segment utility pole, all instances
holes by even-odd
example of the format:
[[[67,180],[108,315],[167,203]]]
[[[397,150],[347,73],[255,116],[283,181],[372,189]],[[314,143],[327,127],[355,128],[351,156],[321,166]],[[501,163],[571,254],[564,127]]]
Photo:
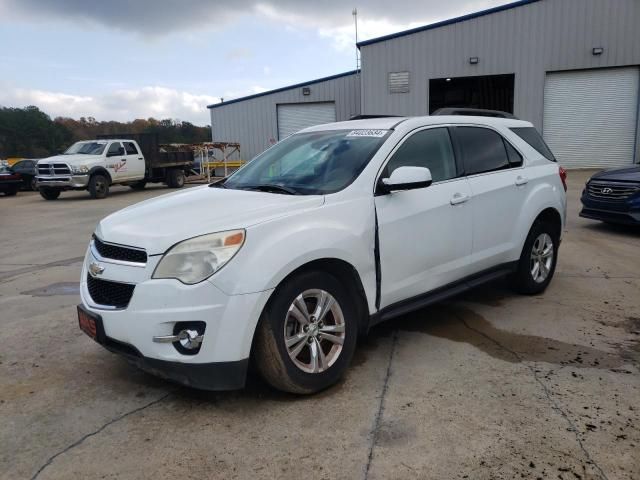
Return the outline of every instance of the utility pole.
[[[358,46],[357,48],[358,38],[358,25],[357,14],[358,16],[357,8],[352,9],[352,15],[354,19],[355,31],[355,44],[356,42],[355,48],[356,70],[360,70],[360,64]]]

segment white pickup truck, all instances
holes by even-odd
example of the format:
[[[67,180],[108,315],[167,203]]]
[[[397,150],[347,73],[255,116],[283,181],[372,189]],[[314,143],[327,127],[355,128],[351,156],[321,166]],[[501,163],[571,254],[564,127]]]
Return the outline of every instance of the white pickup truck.
[[[47,200],[56,200],[63,190],[88,190],[92,198],[105,198],[108,194],[110,185],[127,185],[134,189],[143,189],[148,182],[166,183],[170,188],[181,188],[185,182],[185,172],[193,165],[193,153],[189,151],[165,151],[158,145],[157,136],[150,134],[125,135],[119,138],[105,138],[76,142],[62,154],[40,160],[37,165],[37,187],[42,197]]]

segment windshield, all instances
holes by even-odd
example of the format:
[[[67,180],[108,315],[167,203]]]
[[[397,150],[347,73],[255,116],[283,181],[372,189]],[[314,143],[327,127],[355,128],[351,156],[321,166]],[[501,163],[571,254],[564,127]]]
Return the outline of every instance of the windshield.
[[[303,194],[309,195],[334,193],[343,189],[355,180],[387,137],[389,130],[349,130],[345,131],[326,131],[295,134],[282,141],[255,158],[244,167],[236,172],[220,185],[226,188],[270,191],[276,193]]]
[[[69,147],[64,153],[64,155],[77,154],[82,154],[101,155],[105,149],[106,143],[102,142],[77,142]]]

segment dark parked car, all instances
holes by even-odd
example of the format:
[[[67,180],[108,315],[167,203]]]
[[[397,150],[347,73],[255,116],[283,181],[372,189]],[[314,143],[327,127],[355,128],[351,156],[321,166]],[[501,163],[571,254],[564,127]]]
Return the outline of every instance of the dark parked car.
[[[0,164],[0,192],[8,196],[16,195],[22,184],[22,179],[20,174],[14,172],[11,167],[6,165]]]
[[[23,189],[28,190],[36,191],[37,160],[33,159],[25,159],[17,162],[11,167],[13,171],[20,174],[23,180]]]
[[[588,181],[582,194],[581,200],[583,208],[579,216],[609,223],[640,225],[640,166],[618,169],[606,170],[595,174]]]

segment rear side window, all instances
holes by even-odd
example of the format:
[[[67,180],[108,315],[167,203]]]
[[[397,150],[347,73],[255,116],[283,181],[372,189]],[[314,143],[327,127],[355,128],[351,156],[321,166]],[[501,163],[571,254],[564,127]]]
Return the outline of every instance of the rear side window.
[[[507,141],[503,139],[507,153],[510,164],[514,167],[522,165],[523,159],[519,152]]]
[[[504,169],[511,167],[503,138],[496,132],[487,128],[473,127],[455,127],[456,138],[462,153],[466,174],[470,175]]]
[[[138,153],[137,149],[134,143],[130,142],[124,142],[125,149],[127,154],[130,155],[137,155]]]
[[[384,176],[389,176],[397,168],[403,166],[413,166],[429,168],[434,182],[443,181],[457,176],[454,153],[447,128],[433,128],[419,131],[410,136],[397,150],[387,164]]]
[[[510,129],[522,139],[547,159],[556,162],[556,160],[553,154],[537,130],[533,127],[518,127]]]

